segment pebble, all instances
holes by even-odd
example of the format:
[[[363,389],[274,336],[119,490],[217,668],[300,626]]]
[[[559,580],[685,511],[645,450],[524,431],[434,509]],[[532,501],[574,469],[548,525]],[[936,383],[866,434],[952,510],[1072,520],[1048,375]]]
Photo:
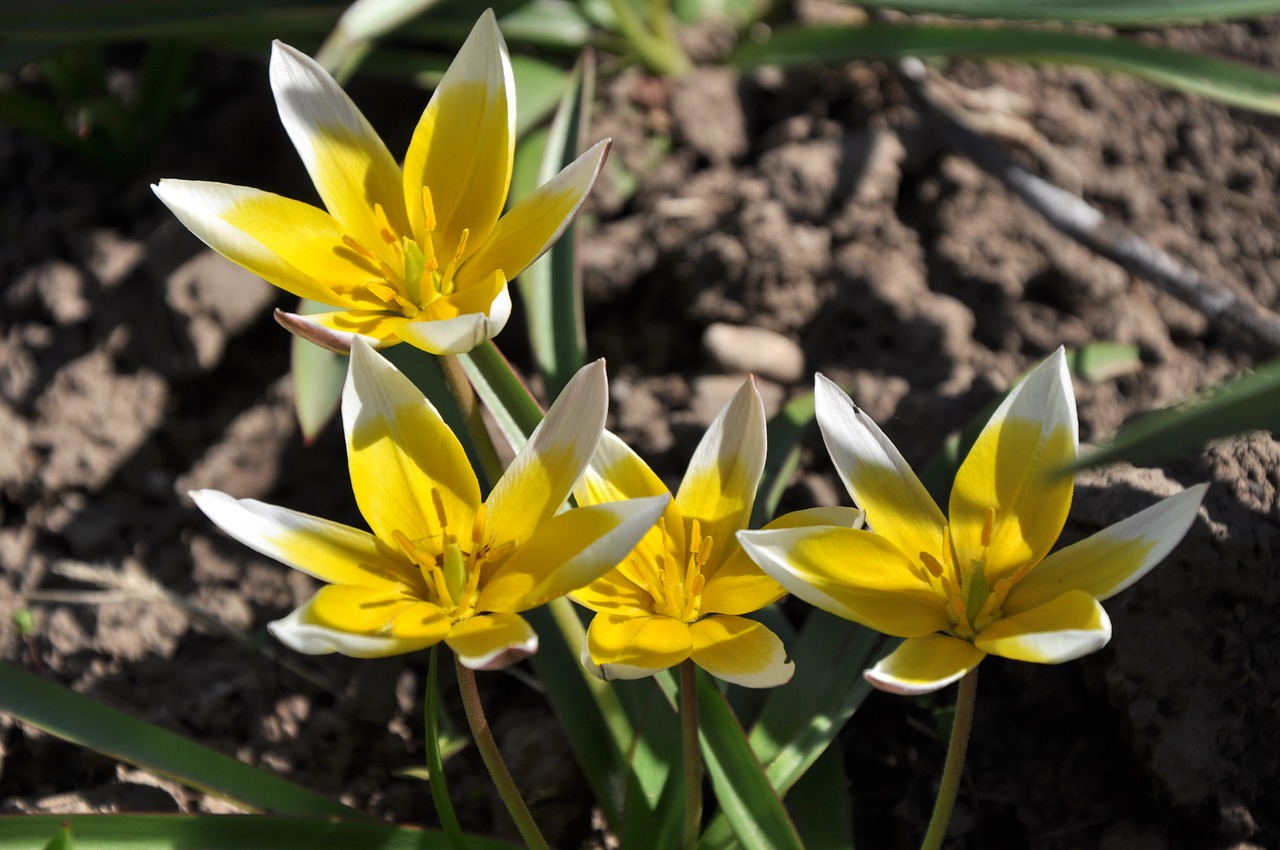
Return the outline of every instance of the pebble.
[[[723,323],[713,323],[706,328],[703,337],[703,347],[715,366],[727,373],[752,374],[784,384],[796,383],[804,377],[805,359],[800,346],[790,338],[763,328],[739,326]]]

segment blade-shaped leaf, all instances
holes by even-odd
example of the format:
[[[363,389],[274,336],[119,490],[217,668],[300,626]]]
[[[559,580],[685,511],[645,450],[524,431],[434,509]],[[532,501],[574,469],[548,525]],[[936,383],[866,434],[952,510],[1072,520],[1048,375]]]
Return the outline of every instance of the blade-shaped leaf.
[[[336,413],[347,371],[347,357],[319,347],[297,336],[291,336],[291,372],[294,383],[294,400],[295,410],[305,443],[311,444]],[[315,301],[304,299],[299,303],[298,313],[305,315],[328,311],[334,308]]]
[[[518,451],[541,419],[542,409],[493,342],[489,341],[466,354],[459,356],[468,377],[513,449]]]
[[[852,806],[847,787],[847,779],[843,766],[843,754],[838,742],[834,740],[797,783],[792,794],[788,795],[788,805],[799,833],[807,850],[853,850]]]
[[[895,9],[901,11],[983,18],[1104,23],[1115,25],[1146,25],[1162,23],[1236,19],[1280,12],[1280,0],[1020,0],[1016,3],[1005,0],[864,0],[860,5]]]
[[[795,27],[776,32],[769,41],[745,45],[732,59],[740,68],[772,64],[793,65],[911,57],[968,57],[1038,63],[1079,65],[1124,74],[1233,105],[1270,113],[1280,113],[1280,76],[1237,62],[1150,45],[1127,39],[1054,31],[1038,31],[1020,27],[976,27],[875,23],[856,26]]]
[[[0,710],[63,740],[83,746],[183,784],[230,801],[249,810],[299,815],[318,815],[363,818],[367,816],[326,797],[203,746],[174,733],[132,717],[6,663],[0,662]],[[77,846],[86,840],[84,835],[77,830]]]

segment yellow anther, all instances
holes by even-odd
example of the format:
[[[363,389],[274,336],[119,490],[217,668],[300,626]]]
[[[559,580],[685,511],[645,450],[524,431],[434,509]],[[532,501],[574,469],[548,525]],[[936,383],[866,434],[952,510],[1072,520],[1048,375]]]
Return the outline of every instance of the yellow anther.
[[[475,546],[479,547],[483,540],[486,515],[486,506],[482,502],[478,507],[472,531],[472,541]]]
[[[930,574],[936,578],[941,578],[944,572],[943,567],[934,556],[927,552],[920,552],[919,555],[921,561]]]
[[[422,191],[422,203],[424,218],[424,228],[427,232],[431,232],[436,229],[437,223],[432,196],[430,190],[427,186],[423,186]]]
[[[431,498],[439,524],[442,530],[447,527],[447,516],[441,495],[438,488],[433,487],[431,490]]]
[[[366,284],[367,291],[375,297],[384,302],[391,303],[395,301],[397,294],[393,288],[384,283],[371,281]]]
[[[1023,579],[1032,570],[1036,563],[1032,562],[1023,565],[1010,577],[1010,581],[1015,584]]]
[[[374,212],[377,223],[379,227],[379,233],[381,237],[387,244],[392,245],[397,243],[398,239],[392,229],[384,208],[380,203],[374,203]]]
[[[712,537],[708,536],[703,539],[699,548],[696,554],[696,562],[699,567],[705,566],[711,556],[713,545],[713,541]]]
[[[701,595],[705,587],[706,581],[705,575],[700,573],[693,578],[688,591],[689,596],[695,599]]]
[[[360,255],[371,260],[376,260],[375,256],[369,249],[349,235],[343,234],[342,239],[343,243]]]
[[[983,548],[990,546],[992,535],[995,516],[994,508],[988,507],[985,514],[983,527],[980,540]]]
[[[392,531],[393,538],[400,547],[403,553],[415,564],[421,566],[420,555],[416,547],[399,529]]]
[[[454,263],[456,263],[462,259],[466,249],[469,237],[469,228],[463,228],[456,251],[455,252]]]

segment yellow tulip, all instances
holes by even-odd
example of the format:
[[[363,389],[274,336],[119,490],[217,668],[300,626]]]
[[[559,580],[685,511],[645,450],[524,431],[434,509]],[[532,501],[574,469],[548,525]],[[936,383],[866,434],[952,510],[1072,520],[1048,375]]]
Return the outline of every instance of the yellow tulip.
[[[512,174],[515,137],[515,88],[508,54],[492,10],[484,12],[436,89],[413,134],[402,169],[356,106],[317,62],[279,41],[274,44],[269,75],[281,120],[308,171],[326,210],[252,188],[215,183],[166,179],[152,186],[156,194],[196,236],[227,258],[293,294],[334,307],[334,311],[305,316],[279,313],[282,325],[332,350],[347,351],[357,335],[380,348],[403,341],[435,354],[465,353],[503,330],[512,308],[507,284],[555,242],[578,211],[602,167],[610,142],[599,142],[552,180],[502,214]]]
[[[268,628],[284,644],[303,653],[379,657],[411,652],[444,641],[468,668],[495,670],[534,653],[539,639],[521,613],[584,585],[611,569],[659,517],[670,499],[662,496],[557,513],[592,455],[603,429],[608,398],[603,361],[586,366],[572,379],[488,497],[481,501],[479,484],[460,443],[414,384],[359,338],[354,343],[341,405],[354,498],[372,533],[280,507],[207,490],[191,493],[195,503],[225,532],[255,550],[327,583],[306,603]]]
[[[1059,349],[1012,390],[985,427],[959,470],[950,495],[949,518],[944,516],[906,462],[878,427],[836,385],[819,374],[816,379],[816,415],[835,466],[857,505],[864,509],[869,530],[840,528],[742,532],[738,539],[755,562],[793,594],[822,609],[906,641],[864,674],[874,686],[897,693],[925,693],[959,680],[988,654],[1037,663],[1061,663],[1095,651],[1108,643],[1112,625],[1100,602],[1138,581],[1181,540],[1197,514],[1206,486],[1194,486],[1086,539],[1050,554],[1068,516],[1073,488],[1072,476],[1053,474],[1076,459],[1078,430],[1073,392],[1063,350]]]

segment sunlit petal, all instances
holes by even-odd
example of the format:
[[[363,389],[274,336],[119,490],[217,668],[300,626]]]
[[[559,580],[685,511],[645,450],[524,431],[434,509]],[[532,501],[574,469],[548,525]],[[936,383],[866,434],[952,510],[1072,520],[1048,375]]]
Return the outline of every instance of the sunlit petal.
[[[1183,537],[1197,516],[1207,485],[1201,484],[1189,488],[1089,537],[1050,555],[1012,590],[1005,605],[1006,614],[1016,614],[1042,605],[1070,590],[1082,590],[1100,600],[1105,600],[1130,586],[1166,557]]]
[[[724,616],[711,616],[698,621],[689,627],[693,645],[691,655],[693,661],[715,677],[730,683],[753,688],[775,687],[791,680],[795,664],[786,660],[786,650],[780,639],[770,630],[757,622],[740,617]]]
[[[1049,552],[1062,530],[1070,507],[1074,478],[1057,472],[1075,459],[1078,442],[1078,428],[1071,382],[1063,349],[1058,349],[1010,392],[976,440],[958,472],[951,492],[950,507],[953,540],[960,564],[975,559],[985,560],[990,584],[1028,563],[1036,563]],[[989,509],[994,512],[985,555],[982,542]]]
[[[348,354],[355,338],[360,336],[366,344],[379,350],[399,342],[398,334],[408,321],[403,317],[384,312],[340,311],[302,315],[276,310],[275,315],[277,322],[291,332],[321,347],[337,353]]]
[[[489,281],[495,285],[491,288],[474,287],[472,291],[460,295],[467,295],[467,299],[438,299],[417,315],[415,319],[397,327],[398,337],[416,347],[433,354],[456,354],[468,352],[500,333],[511,315],[511,299],[507,286],[500,273],[496,273]],[[476,300],[476,296],[485,296],[474,312],[458,312],[469,307],[466,301]]]
[[[573,488],[573,496],[580,506],[669,493],[667,487],[641,458],[613,433],[605,430],[587,468]],[[683,552],[685,544],[683,524],[677,504],[673,498],[664,513],[663,521],[674,550]],[[661,533],[655,530],[649,544],[650,548],[663,546]]]
[[[828,612],[891,635],[912,638],[951,627],[937,594],[914,572],[920,568],[883,536],[862,530],[832,527],[742,531],[737,537],[749,555],[763,571],[797,597]]]
[[[959,680],[983,659],[986,653],[967,642],[947,635],[934,634],[907,639],[893,652],[864,673],[864,677],[874,686],[880,690],[903,695],[914,695],[934,692]]]
[[[189,494],[198,507],[217,525],[234,538],[257,552],[326,582],[395,588],[410,584],[414,577],[413,567],[398,553],[390,549],[369,533],[338,523],[250,499],[235,499],[222,492],[200,489]]]
[[[494,541],[524,543],[536,527],[557,513],[595,450],[604,426],[607,403],[607,381],[603,359],[584,367],[572,378],[496,485],[486,501],[488,512],[487,536]]]
[[[494,670],[503,668],[520,661],[536,652],[539,644],[538,637],[526,620],[516,614],[495,613],[476,616],[456,623],[444,640],[463,665],[474,670]]]
[[[424,185],[431,191],[437,222],[434,238],[436,255],[447,258],[454,256],[464,228],[470,229],[468,243],[472,250],[486,242],[503,208],[512,175],[515,134],[515,86],[509,58],[492,10],[485,10],[436,89],[415,130],[404,163],[403,189],[413,234],[425,234],[426,227],[421,198]]]
[[[307,654],[328,654],[336,652],[354,658],[371,658],[392,656],[417,651],[438,643],[448,629],[448,617],[442,615],[435,630],[419,628],[409,632],[407,637],[399,637],[392,634],[362,633],[354,632],[335,626],[332,619],[330,596],[339,600],[352,597],[339,585],[330,585],[323,588],[307,602],[282,619],[268,624],[271,634],[291,649]],[[370,593],[371,598],[385,602],[385,597]],[[401,612],[415,603],[408,603],[396,610]],[[390,611],[390,607],[381,609],[379,613]]]
[[[879,428],[838,386],[821,374],[815,375],[815,403],[816,417],[836,469],[857,506],[865,510],[867,526],[894,542],[904,553],[936,552],[941,546],[942,528],[947,523],[941,512],[903,457]]]
[[[766,429],[763,405],[753,379],[748,379],[709,426],[693,455],[676,497],[687,535],[691,533],[693,521],[699,522],[699,536],[712,538],[713,546],[707,569],[711,573],[734,549],[730,542],[734,533],[746,527],[749,521],[766,453]],[[702,542],[689,538],[689,546]]]
[[[594,611],[635,617],[654,614],[654,601],[649,593],[618,570],[612,570],[584,587],[577,589],[568,594],[572,600]]]
[[[598,143],[565,168],[554,178],[517,203],[501,217],[486,241],[457,269],[456,278],[460,287],[467,287],[495,269],[502,271],[507,279],[511,281],[559,239],[581,207],[599,174],[611,143],[606,140]]]
[[[692,648],[692,640],[688,626],[678,620],[661,616],[635,618],[599,613],[592,621],[588,629],[587,644],[591,657],[606,679],[643,677],[668,668],[689,658]]]
[[[463,449],[442,418],[407,377],[358,339],[352,347],[348,376],[342,399],[342,413],[347,442],[349,469],[357,504],[376,535],[385,542],[395,540],[396,531],[414,542],[441,534],[440,512],[455,534],[469,534],[480,499],[477,480]]]
[[[553,517],[541,524],[518,550],[487,577],[481,590],[478,605],[481,610],[517,612],[533,608],[587,585],[609,571],[632,549],[643,534],[657,521],[670,498],[664,495],[579,508]]]
[[[374,212],[374,204],[380,204],[394,233],[409,233],[401,186],[401,170],[379,136],[347,95],[316,61],[291,47],[276,40],[273,45],[270,67],[270,80],[281,119],[327,209],[342,225],[345,232],[387,261],[394,258],[380,234],[381,224]]]
[[[1093,652],[1105,646],[1111,635],[1111,621],[1100,603],[1092,595],[1080,590],[1071,590],[1038,607],[999,619],[975,636],[975,645],[985,652],[1016,660],[1043,663],[1062,663]]]

